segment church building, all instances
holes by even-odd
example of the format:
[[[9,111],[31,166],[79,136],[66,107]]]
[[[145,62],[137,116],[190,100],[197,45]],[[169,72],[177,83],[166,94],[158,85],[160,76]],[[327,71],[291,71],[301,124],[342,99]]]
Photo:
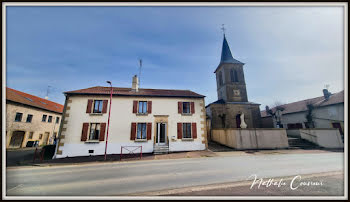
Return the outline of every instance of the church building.
[[[228,44],[225,35],[224,36],[221,56],[221,60],[215,71],[217,84],[218,100],[206,106],[206,111],[211,123],[210,127],[213,129],[228,128],[259,128],[261,117],[259,107],[260,104],[249,102],[246,87],[243,66],[245,64],[233,58]]]

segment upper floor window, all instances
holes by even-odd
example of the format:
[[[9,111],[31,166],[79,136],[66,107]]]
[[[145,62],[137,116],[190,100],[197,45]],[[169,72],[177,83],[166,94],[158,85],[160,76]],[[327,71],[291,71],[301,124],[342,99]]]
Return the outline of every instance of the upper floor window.
[[[138,109],[138,113],[143,113],[141,114],[146,113],[147,113],[147,101],[139,101]]]
[[[21,122],[23,114],[24,113],[21,113],[17,112],[15,118],[16,123],[17,122]]]
[[[230,73],[231,81],[234,82],[238,82],[238,78],[237,71],[232,69],[231,68]]]
[[[191,113],[190,112],[190,102],[183,102],[183,109],[182,113],[187,114]]]
[[[52,121],[52,116],[49,116],[48,118],[48,122],[51,123]]]
[[[33,115],[29,114],[27,116],[26,122],[31,123],[32,121]]]
[[[90,127],[89,140],[99,140],[100,130],[100,123],[91,123]]]
[[[222,72],[219,72],[219,85],[222,86],[223,84],[223,77]]]
[[[94,113],[102,113],[103,104],[103,100],[94,100],[93,114]]]
[[[48,115],[43,115],[42,118],[42,122],[46,122],[47,116]]]
[[[146,123],[138,123],[137,126],[137,135],[136,139],[146,139]]]
[[[60,117],[56,117],[56,123],[59,123]]]

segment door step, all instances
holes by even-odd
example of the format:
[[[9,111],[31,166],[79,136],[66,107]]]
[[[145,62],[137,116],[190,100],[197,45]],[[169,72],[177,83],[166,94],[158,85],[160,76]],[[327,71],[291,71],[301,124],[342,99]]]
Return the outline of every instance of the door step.
[[[154,152],[152,153],[157,154],[165,154],[169,153],[169,146],[167,145],[160,145],[162,146],[155,145],[154,148]]]

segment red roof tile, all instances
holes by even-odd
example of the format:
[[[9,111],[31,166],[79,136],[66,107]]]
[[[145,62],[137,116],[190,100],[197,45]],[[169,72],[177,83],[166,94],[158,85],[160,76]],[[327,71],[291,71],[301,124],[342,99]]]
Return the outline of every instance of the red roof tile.
[[[19,91],[6,87],[6,100],[7,100],[27,105],[31,106],[50,111],[60,113],[64,112],[63,111],[64,106],[60,104],[32,95]]]
[[[142,89],[140,88],[138,92],[133,91],[131,88],[127,88],[113,87],[113,95],[128,96],[143,96],[164,97],[186,97],[197,98],[201,98],[205,97],[205,96],[198,94],[189,90],[178,90],[156,89]],[[65,92],[65,94],[86,94],[97,95],[95,94],[109,95],[110,93],[110,87],[107,87],[97,86],[95,87],[94,87],[83,89],[72,91]]]
[[[340,91],[340,92],[332,94],[329,98],[328,100],[325,100],[324,96],[308,99],[287,104],[282,105],[280,106],[285,108],[282,114],[285,114],[298,112],[305,111],[307,110],[307,106],[308,104],[312,104],[316,106],[326,106],[334,104],[343,103],[344,101],[344,91]],[[261,112],[261,117],[265,117],[272,116],[268,114],[267,115],[266,110],[262,111]],[[276,106],[271,110],[275,111]]]

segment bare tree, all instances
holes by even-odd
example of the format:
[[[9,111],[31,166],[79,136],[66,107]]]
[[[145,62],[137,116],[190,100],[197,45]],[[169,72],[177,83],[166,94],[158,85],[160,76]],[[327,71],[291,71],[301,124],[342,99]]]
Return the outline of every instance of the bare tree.
[[[307,126],[308,124],[307,128],[314,128],[314,122],[313,120],[314,116],[313,111],[315,108],[315,106],[310,102],[309,102],[306,104],[307,108],[307,113],[305,117],[307,121]]]

